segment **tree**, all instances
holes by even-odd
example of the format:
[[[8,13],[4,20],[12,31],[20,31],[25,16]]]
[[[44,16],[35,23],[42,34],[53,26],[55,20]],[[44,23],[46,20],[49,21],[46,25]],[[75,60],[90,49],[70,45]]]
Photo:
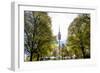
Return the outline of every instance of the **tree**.
[[[76,17],[70,25],[68,29],[68,33],[67,46],[68,50],[69,48],[70,56],[75,55],[77,59],[78,58],[90,58],[90,15],[88,14],[79,14],[77,18]]]
[[[41,58],[42,57],[44,57],[50,55],[51,49],[52,51],[51,45],[52,37],[51,26],[51,22],[50,18],[46,12],[31,11],[25,11],[24,14],[24,25],[25,23],[24,30],[24,46],[25,46],[24,48],[28,50],[30,53],[30,61],[34,61],[35,60],[39,61]]]

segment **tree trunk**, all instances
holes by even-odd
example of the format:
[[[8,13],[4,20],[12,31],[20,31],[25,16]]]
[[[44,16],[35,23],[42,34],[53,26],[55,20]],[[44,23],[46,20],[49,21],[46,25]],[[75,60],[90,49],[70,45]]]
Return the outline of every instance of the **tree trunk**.
[[[33,52],[31,50],[30,57],[30,61],[32,61]]]
[[[37,54],[37,61],[39,61],[39,54]]]
[[[83,58],[85,58],[85,54],[84,49],[82,42],[80,43],[83,55]]]
[[[30,61],[32,61],[33,51],[33,40],[32,43],[32,49],[30,55]]]

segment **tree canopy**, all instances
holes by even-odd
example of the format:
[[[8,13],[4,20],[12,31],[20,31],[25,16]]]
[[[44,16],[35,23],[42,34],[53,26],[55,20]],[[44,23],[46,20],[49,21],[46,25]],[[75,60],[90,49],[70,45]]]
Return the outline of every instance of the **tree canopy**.
[[[43,57],[51,55],[50,54],[51,49],[52,51],[51,45],[52,37],[51,26],[51,22],[50,18],[46,12],[42,12],[34,11],[35,12],[31,11],[25,11],[24,14],[24,25],[25,23],[24,28],[24,46],[26,47],[24,47],[30,54],[30,59],[28,60],[33,61],[40,60],[42,56]]]
[[[75,55],[77,59],[78,58],[90,58],[90,14],[79,14],[77,18],[76,17],[70,25],[68,29],[68,33],[67,46],[67,50],[69,51],[69,55],[71,56]]]

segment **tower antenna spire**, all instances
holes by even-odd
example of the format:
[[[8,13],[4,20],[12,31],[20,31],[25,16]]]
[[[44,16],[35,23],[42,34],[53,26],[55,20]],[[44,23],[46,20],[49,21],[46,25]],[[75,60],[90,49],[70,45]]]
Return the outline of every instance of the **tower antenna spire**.
[[[59,47],[59,60],[60,58],[60,45],[61,35],[60,28],[60,24],[59,26],[59,30],[58,35]]]

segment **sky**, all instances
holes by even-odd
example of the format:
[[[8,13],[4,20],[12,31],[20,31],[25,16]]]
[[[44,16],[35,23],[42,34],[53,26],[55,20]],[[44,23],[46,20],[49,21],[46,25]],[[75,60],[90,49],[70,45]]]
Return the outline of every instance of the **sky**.
[[[68,31],[68,27],[73,20],[74,19],[79,15],[77,14],[63,13],[48,13],[48,14],[51,18],[52,23],[52,27],[53,35],[56,36],[57,36],[59,31],[59,27],[60,27],[61,37],[61,41],[66,41],[67,37],[68,33],[67,35]]]

